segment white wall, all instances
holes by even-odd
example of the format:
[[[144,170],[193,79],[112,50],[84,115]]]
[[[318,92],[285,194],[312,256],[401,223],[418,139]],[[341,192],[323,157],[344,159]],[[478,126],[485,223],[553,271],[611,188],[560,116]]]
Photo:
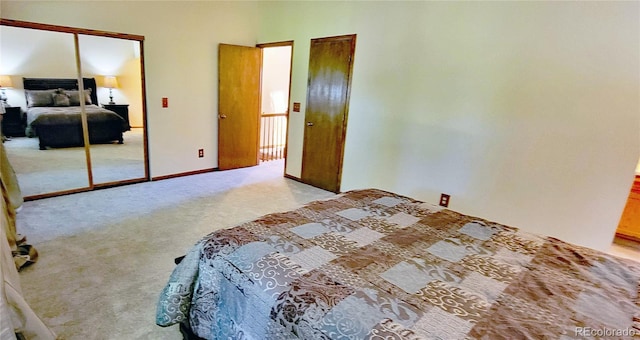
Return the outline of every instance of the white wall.
[[[145,36],[144,49],[147,102],[147,125],[149,136],[150,176],[155,177],[217,167],[217,51],[219,43],[225,43],[254,46],[256,42],[257,6],[252,2],[183,1],[10,1],[2,0],[0,4],[0,15],[4,18],[140,35]],[[163,109],[161,105],[161,97],[168,97],[169,108]],[[205,158],[198,158],[197,151],[200,147],[205,149]]]
[[[356,33],[357,39],[342,188],[380,187],[435,203],[441,191],[452,194],[452,209],[601,249],[609,246],[629,190],[640,151],[639,2],[254,2],[134,2],[28,2],[3,0],[0,4],[1,16],[7,18],[144,35],[152,177],[216,167],[217,43],[250,44],[294,40],[291,102],[302,102],[302,113],[291,115],[287,173],[299,177],[310,38]],[[160,108],[160,97],[169,96],[170,109]],[[205,159],[196,158],[196,149],[205,147]]]
[[[313,2],[261,3],[260,43],[294,39],[292,102],[302,102],[302,112],[291,114],[287,173],[299,177],[310,38],[356,33],[357,39],[342,184],[343,190],[376,186],[436,203],[441,192],[452,194],[450,207],[460,211],[600,249],[608,249],[623,208],[640,152],[640,107],[639,2],[396,2]]]

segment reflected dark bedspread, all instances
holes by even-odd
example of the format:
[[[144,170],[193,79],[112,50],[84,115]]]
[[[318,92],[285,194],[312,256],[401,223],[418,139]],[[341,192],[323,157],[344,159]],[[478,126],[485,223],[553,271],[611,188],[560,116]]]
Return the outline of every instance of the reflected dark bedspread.
[[[82,131],[81,126],[81,106],[68,106],[66,107],[32,107],[27,110],[27,127],[25,131],[28,137],[33,137],[37,135],[40,139],[40,145],[41,149],[47,146],[60,147],[75,146],[79,146],[83,145]],[[91,143],[102,143],[114,141],[122,142],[122,132],[126,131],[128,127],[126,121],[114,112],[100,107],[96,105],[85,105],[85,111],[87,115],[87,120],[89,128],[89,138]]]

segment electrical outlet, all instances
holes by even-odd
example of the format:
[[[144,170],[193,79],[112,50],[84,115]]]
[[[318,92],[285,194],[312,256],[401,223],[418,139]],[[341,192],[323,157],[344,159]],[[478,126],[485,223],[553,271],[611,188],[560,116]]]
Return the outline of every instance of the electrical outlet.
[[[203,149],[199,149],[198,152],[198,156],[199,158],[203,158],[204,156],[204,151]]]
[[[443,207],[448,207],[450,199],[450,195],[442,193],[440,199],[439,205]]]

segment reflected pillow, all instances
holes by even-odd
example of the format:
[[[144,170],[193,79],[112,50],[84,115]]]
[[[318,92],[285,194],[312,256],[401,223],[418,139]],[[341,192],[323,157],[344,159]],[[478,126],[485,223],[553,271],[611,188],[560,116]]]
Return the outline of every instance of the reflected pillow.
[[[62,92],[63,93],[58,92],[53,95],[53,106],[59,107],[70,106],[70,99],[68,95],[66,93]]]
[[[27,107],[52,106],[53,106],[53,96],[57,90],[25,90],[27,105]]]
[[[78,106],[80,105],[79,92],[78,90],[65,90],[65,93],[69,96],[70,102],[70,106]],[[86,89],[84,90],[85,96],[85,104],[92,104],[91,97],[91,89]]]

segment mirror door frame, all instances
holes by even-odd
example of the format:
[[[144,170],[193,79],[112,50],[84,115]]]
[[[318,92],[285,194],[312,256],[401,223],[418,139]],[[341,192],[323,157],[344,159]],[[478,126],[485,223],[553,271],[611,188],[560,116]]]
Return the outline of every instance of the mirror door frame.
[[[74,39],[76,59],[78,73],[77,77],[81,83],[82,79],[81,69],[79,65],[80,61],[80,51],[77,43],[79,35],[87,35],[130,40],[139,42],[140,50],[140,68],[142,104],[143,147],[144,178],[130,179],[103,183],[93,184],[90,151],[90,145],[88,142],[88,132],[86,128],[83,128],[83,132],[85,143],[84,147],[88,174],[88,179],[89,183],[88,187],[74,189],[40,194],[24,197],[25,201],[51,197],[106,188],[128,184],[150,181],[148,146],[148,134],[145,73],[144,60],[144,36],[89,29],[55,25],[0,18],[0,26],[14,27],[73,34]],[[83,126],[86,121],[86,116],[83,109]]]

